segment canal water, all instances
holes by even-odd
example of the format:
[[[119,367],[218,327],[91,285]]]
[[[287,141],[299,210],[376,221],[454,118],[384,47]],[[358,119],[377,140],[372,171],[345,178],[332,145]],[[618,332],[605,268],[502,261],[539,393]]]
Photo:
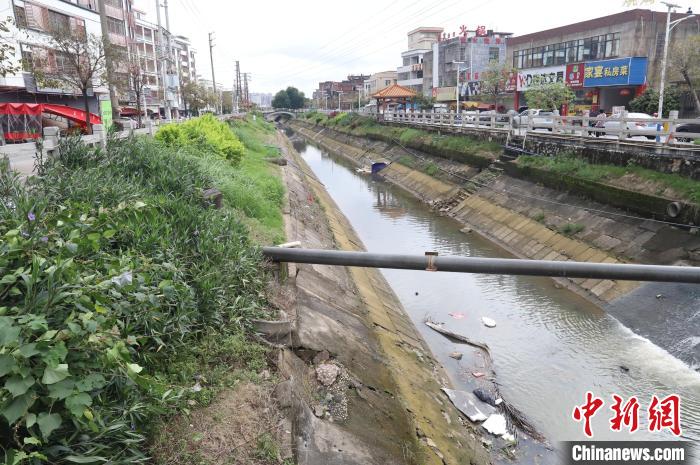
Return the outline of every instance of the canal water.
[[[682,361],[626,328],[617,320],[570,291],[556,288],[552,280],[542,278],[395,270],[381,270],[438,360],[445,366],[457,389],[466,389],[474,368],[449,357],[450,352],[471,350],[466,346],[453,343],[424,325],[425,318],[444,323],[448,328],[473,340],[487,343],[490,348],[501,395],[523,413],[550,442],[585,439],[582,425],[571,418],[574,406],[583,404],[587,390],[605,401],[605,405],[592,419],[595,440],[673,439],[668,432],[648,432],[647,409],[651,396],[680,395],[683,437],[700,443],[700,374]],[[349,162],[307,144],[295,142],[295,146],[357,232],[369,252],[421,254],[425,251],[437,251],[441,255],[481,257],[511,257],[505,251],[476,235],[460,232],[461,225],[452,219],[437,215],[409,194],[390,184],[357,173]],[[640,429],[632,435],[611,432],[609,425],[613,393],[626,399],[635,395],[640,401]],[[496,328],[486,328],[481,321],[483,315],[496,321]]]

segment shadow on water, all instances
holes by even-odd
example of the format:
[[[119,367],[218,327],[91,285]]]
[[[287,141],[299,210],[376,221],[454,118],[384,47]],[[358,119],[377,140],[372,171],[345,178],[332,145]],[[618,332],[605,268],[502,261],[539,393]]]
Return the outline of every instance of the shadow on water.
[[[582,425],[571,419],[573,407],[582,404],[588,390],[606,401],[606,406],[591,420],[596,440],[673,439],[665,432],[649,432],[646,409],[652,395],[665,396],[677,392],[682,398],[682,422],[685,437],[700,442],[700,375],[679,359],[632,331],[634,320],[654,318],[653,314],[639,308],[644,306],[619,303],[614,312],[624,323],[575,294],[555,287],[552,280],[545,278],[449,273],[432,273],[404,270],[381,270],[437,358],[446,368],[457,388],[467,390],[476,367],[469,364],[470,356],[458,361],[448,357],[451,352],[468,350],[427,328],[423,323],[426,317],[445,324],[450,330],[489,345],[501,393],[507,401],[523,412],[550,441],[584,440]],[[503,250],[476,235],[460,232],[461,225],[452,219],[436,215],[423,204],[395,186],[358,174],[346,160],[323,152],[311,144],[294,144],[355,229],[368,250],[375,252],[420,254],[431,249],[443,255],[509,257]],[[613,393],[626,399],[635,395],[640,401],[640,429],[632,435],[610,431],[609,423]],[[699,328],[698,315],[679,310],[683,324]],[[483,315],[497,321],[496,328],[487,328],[480,322]],[[685,288],[675,290],[693,297]],[[458,320],[451,315],[463,315]]]

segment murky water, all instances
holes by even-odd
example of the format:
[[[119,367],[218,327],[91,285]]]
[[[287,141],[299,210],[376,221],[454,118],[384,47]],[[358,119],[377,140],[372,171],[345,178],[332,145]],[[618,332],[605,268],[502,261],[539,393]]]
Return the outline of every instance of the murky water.
[[[584,439],[582,425],[571,420],[573,406],[583,404],[586,391],[590,391],[607,402],[593,419],[594,439],[669,439],[669,433],[647,432],[647,409],[651,395],[665,396],[674,393],[681,395],[683,436],[700,443],[700,374],[672,355],[633,333],[614,318],[569,291],[555,288],[551,279],[397,270],[381,270],[440,362],[445,366],[458,387],[471,375],[472,368],[448,357],[449,352],[464,349],[423,325],[426,316],[444,323],[452,330],[490,346],[501,394],[525,414],[551,442]],[[297,148],[356,230],[368,250],[376,252],[421,254],[429,249],[443,255],[509,257],[506,252],[475,235],[460,232],[461,226],[454,220],[436,215],[408,194],[389,184],[356,174],[347,161],[325,153],[311,145],[297,144]],[[612,393],[626,398],[636,395],[640,402],[640,430],[631,436],[610,431]],[[482,315],[494,319],[498,326],[489,330],[481,322]],[[464,319],[454,319],[449,313],[463,313]]]

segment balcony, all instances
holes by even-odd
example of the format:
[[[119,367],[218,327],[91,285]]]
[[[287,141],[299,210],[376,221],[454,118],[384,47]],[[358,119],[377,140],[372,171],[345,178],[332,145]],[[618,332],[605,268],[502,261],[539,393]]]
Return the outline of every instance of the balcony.
[[[116,34],[111,32],[109,33],[108,34],[109,42],[113,44],[114,45],[125,47],[127,46],[127,40],[125,36],[118,34]]]
[[[403,86],[423,85],[423,78],[410,78],[412,79],[401,80],[397,81],[397,84]]]
[[[124,20],[125,17],[123,9],[107,4],[105,4],[105,11],[106,15],[116,19],[123,20]]]

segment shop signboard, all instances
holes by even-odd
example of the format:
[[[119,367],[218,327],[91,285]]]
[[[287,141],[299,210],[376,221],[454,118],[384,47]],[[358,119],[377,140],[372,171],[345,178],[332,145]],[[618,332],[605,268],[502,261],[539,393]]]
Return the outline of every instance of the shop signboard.
[[[533,85],[548,84],[558,82],[564,82],[565,78],[566,66],[562,65],[560,66],[556,66],[526,70],[522,70],[518,72],[516,87],[518,91],[524,91]]]
[[[625,58],[588,62],[584,64],[584,87],[624,86],[627,85],[640,85],[645,84],[646,80],[647,62],[647,57],[628,57]]]
[[[480,90],[481,81],[468,81],[468,82],[460,84],[460,97],[467,97],[479,95],[481,93]]]
[[[584,63],[573,63],[566,66],[566,71],[565,82],[569,87],[574,88],[579,88],[583,87],[584,83]]]
[[[435,95],[436,101],[440,102],[443,101],[456,101],[456,87],[449,86],[451,87],[441,87],[436,89]]]

